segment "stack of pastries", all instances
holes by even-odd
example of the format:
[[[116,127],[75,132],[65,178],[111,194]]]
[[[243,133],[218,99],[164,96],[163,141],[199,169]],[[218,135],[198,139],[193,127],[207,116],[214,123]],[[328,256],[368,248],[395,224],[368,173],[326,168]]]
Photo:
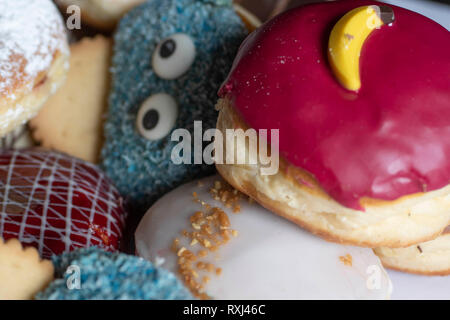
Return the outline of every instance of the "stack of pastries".
[[[450,275],[450,111],[450,37],[448,31],[420,14],[376,1],[344,0],[314,4],[291,9],[261,25],[256,17],[230,0],[77,0],[0,0],[0,265],[0,299],[386,299],[392,295],[392,283],[384,267],[428,275]],[[73,19],[81,18],[95,38],[67,30],[61,12]],[[29,122],[30,135],[41,148],[11,149],[19,146]],[[83,277],[68,285],[77,266],[82,269]],[[231,129],[238,135],[225,135]]]

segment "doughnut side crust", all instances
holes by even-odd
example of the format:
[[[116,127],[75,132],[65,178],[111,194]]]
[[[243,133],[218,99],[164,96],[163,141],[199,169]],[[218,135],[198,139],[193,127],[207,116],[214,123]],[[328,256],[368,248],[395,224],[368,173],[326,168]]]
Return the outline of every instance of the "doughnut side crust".
[[[146,0],[57,0],[58,5],[65,10],[71,5],[75,5],[80,7],[83,21],[89,25],[104,30],[113,30],[120,18],[128,11],[134,7],[144,2]]]
[[[323,191],[313,177],[299,168],[291,166],[280,156],[280,169],[275,175],[260,175],[261,164],[252,165],[246,164],[215,164],[221,176],[237,189],[250,196],[269,210],[330,241],[346,244],[368,247],[386,247],[393,248],[406,247],[422,242],[431,240],[439,236],[449,223],[450,219],[450,185],[435,191],[405,196],[393,201],[362,198],[361,204],[366,211],[360,211],[344,207],[335,201]],[[240,128],[246,130],[248,127],[237,113],[229,99],[220,99],[217,105],[219,112],[217,127],[223,134],[226,129],[235,129]],[[249,150],[248,144],[234,144],[235,154],[243,153],[248,154]],[[224,154],[226,154],[226,144],[224,144]]]
[[[25,300],[32,299],[34,295],[45,288],[53,279],[54,267],[50,260],[43,260],[40,258],[37,250],[31,247],[23,248],[20,242],[16,239],[11,239],[5,242],[0,236],[0,280],[2,285],[0,287],[0,300]]]
[[[374,249],[374,251],[380,258],[384,266],[396,270],[411,273],[431,276],[436,275],[443,276],[450,275],[450,229],[436,239],[404,248],[387,248],[383,247]]]

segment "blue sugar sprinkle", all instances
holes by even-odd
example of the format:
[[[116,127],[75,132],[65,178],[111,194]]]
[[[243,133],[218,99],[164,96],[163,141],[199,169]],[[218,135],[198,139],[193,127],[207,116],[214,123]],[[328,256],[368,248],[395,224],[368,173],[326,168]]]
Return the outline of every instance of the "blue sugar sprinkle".
[[[53,263],[55,267],[55,279],[44,291],[37,294],[35,299],[44,300],[189,300],[194,299],[190,293],[173,274],[163,269],[157,268],[150,262],[140,258],[120,253],[112,253],[103,251],[97,248],[87,248],[53,257]],[[69,289],[67,283],[69,278],[75,274],[65,274],[69,266],[79,266],[80,274],[81,289]]]
[[[143,213],[162,195],[183,183],[214,173],[214,166],[202,165],[174,165],[170,159],[172,148],[178,143],[170,141],[171,134],[158,141],[148,141],[139,134],[135,126],[137,113],[141,104],[151,95],[157,93],[166,93],[175,98],[179,107],[175,128],[185,128],[193,134],[193,125],[195,120],[203,120],[203,131],[216,126],[217,113],[214,108],[217,98],[217,91],[226,77],[238,48],[247,34],[247,30],[232,8],[230,0],[151,0],[136,8],[124,17],[120,23],[115,38],[115,45],[112,66],[112,87],[109,99],[109,109],[105,129],[105,142],[102,152],[102,167],[118,188],[134,212]],[[158,77],[153,71],[151,63],[153,52],[160,41],[175,33],[186,33],[192,38],[196,46],[196,60],[188,72],[175,80],[165,80]]]

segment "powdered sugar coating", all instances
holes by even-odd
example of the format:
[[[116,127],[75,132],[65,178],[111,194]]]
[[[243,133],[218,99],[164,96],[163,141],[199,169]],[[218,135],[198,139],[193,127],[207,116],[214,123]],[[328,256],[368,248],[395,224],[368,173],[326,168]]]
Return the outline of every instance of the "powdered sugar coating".
[[[67,55],[68,49],[65,30],[62,18],[52,1],[48,0],[0,0],[0,96],[15,100],[14,92],[21,86],[25,85],[25,91],[31,91],[36,77],[42,72],[48,70],[52,63],[56,50]]]
[[[114,251],[118,249],[124,225],[125,214],[120,196],[103,173],[93,165],[78,159],[59,153],[47,152],[36,149],[8,151],[0,154],[0,237],[5,239],[18,238],[24,246],[32,246],[37,248],[41,256],[48,258],[55,254],[71,251],[75,248],[97,246],[105,250]]]

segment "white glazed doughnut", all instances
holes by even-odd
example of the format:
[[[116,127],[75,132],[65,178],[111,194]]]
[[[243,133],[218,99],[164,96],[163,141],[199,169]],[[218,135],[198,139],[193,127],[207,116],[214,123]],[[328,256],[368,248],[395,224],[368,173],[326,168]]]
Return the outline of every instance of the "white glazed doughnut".
[[[65,79],[68,68],[68,61],[69,53],[64,24],[61,16],[51,0],[0,0],[0,136],[3,136],[34,116],[49,96],[56,91]]]
[[[190,252],[199,256],[192,264],[190,271],[194,276],[190,278],[201,285],[205,276],[211,279],[204,283],[204,296],[219,299],[382,299],[390,297],[391,283],[379,260],[370,249],[339,245],[325,241],[312,235],[244,198],[236,200],[239,194],[224,182],[218,183],[219,177],[215,176],[182,186],[163,197],[149,210],[141,222],[136,232],[136,251],[139,256],[159,264],[175,273],[196,292],[195,288],[180,274],[180,266],[185,267],[181,258],[185,257],[189,261]],[[200,227],[201,221],[191,217],[198,211],[204,211],[205,221],[217,221],[222,227],[217,230],[228,230],[231,239],[225,244],[217,245],[212,239],[209,246],[203,239],[196,243],[181,234],[185,231],[190,233],[198,228],[208,231],[208,227]],[[208,204],[221,209],[210,210],[219,214],[217,219],[206,219]],[[212,199],[211,188],[219,198],[226,201],[217,201]],[[228,228],[225,218],[220,219],[222,209],[230,222]],[[373,280],[379,284],[378,289],[368,289],[374,284]],[[202,257],[202,249],[209,253],[206,257]],[[209,263],[211,272],[204,271]],[[240,209],[239,213],[232,213],[235,209]],[[172,243],[176,237],[179,243]],[[211,249],[205,249],[202,243]],[[232,208],[227,208],[225,202]]]

